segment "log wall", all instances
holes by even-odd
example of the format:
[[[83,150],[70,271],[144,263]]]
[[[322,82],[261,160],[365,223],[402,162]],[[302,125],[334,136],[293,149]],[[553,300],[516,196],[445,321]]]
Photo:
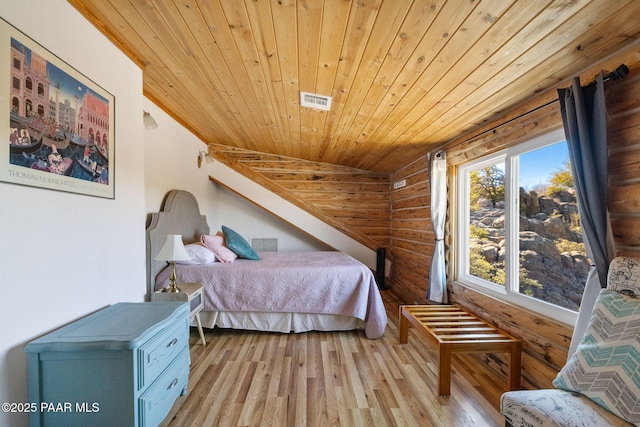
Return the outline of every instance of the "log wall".
[[[600,70],[611,71],[624,62],[631,70],[624,80],[606,82],[609,142],[609,187],[608,202],[618,255],[640,256],[640,51],[636,49],[586,71],[582,76],[583,84],[590,82]],[[573,328],[486,296],[449,280],[449,295],[452,302],[460,304],[523,340],[523,386],[527,388],[548,388],[559,370],[565,362]],[[391,228],[391,250],[393,265],[391,279],[392,289],[405,303],[425,303],[430,264],[433,251],[433,235],[421,228],[430,228],[430,193],[428,185],[415,185],[391,193]],[[495,122],[488,123],[473,136],[462,136],[446,146],[450,179],[455,175],[456,165],[502,149],[562,126],[557,92],[541,95]],[[428,180],[426,159],[420,159],[392,174],[391,181],[421,175]],[[500,355],[479,355],[483,362],[499,374],[506,377],[506,361]],[[452,279],[453,261],[448,260],[448,277]],[[452,203],[450,190],[449,214],[456,215],[451,209]],[[565,87],[570,85],[565,82],[558,87]],[[447,233],[449,249],[451,235]]]
[[[435,242],[435,237],[432,230],[430,208],[430,190],[428,161],[426,157],[422,157],[393,173],[390,181],[406,180],[406,186],[399,189],[391,189],[391,247],[390,252],[392,264],[390,276],[393,284],[393,290],[405,303],[422,304],[426,302],[426,292],[430,265]]]
[[[373,250],[390,245],[390,231],[389,227],[390,211],[389,193],[390,183],[388,174],[375,173],[364,170],[291,158],[214,144],[209,144],[209,152],[220,160],[306,210]]]

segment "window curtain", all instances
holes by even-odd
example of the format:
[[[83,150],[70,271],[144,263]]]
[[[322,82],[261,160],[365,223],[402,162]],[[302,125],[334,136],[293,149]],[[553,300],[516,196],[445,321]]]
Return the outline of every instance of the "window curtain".
[[[607,208],[607,145],[606,108],[603,76],[601,72],[594,84],[582,88],[579,78],[574,78],[571,88],[558,89],[562,117],[565,134],[568,144],[576,194],[587,255],[592,261],[592,266],[588,275],[576,324],[574,330],[568,356],[571,357],[584,334],[600,289],[606,287],[609,262],[616,256]]]
[[[446,154],[443,152],[437,152],[431,160],[431,172],[430,176],[431,192],[431,214],[433,230],[435,235],[435,247],[432,259],[429,278],[429,286],[427,294],[427,299],[433,302],[446,304],[448,300],[446,285],[445,254],[444,253],[444,236],[446,215],[447,195]]]

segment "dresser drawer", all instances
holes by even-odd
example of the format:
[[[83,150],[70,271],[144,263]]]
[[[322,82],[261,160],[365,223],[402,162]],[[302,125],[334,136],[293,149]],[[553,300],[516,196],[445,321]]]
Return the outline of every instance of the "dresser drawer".
[[[138,403],[139,423],[140,426],[156,426],[164,419],[172,407],[174,400],[186,390],[188,380],[189,368],[189,349],[185,348],[176,358],[167,369],[150,386],[141,396]]]
[[[150,385],[155,379],[181,351],[188,347],[189,332],[186,313],[184,316],[179,318],[175,323],[148,342],[139,349],[139,355],[140,365],[138,390]]]

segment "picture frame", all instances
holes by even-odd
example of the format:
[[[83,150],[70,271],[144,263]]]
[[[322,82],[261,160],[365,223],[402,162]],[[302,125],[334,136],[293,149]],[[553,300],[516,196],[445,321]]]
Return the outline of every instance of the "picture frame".
[[[115,99],[113,95],[6,21],[0,19],[0,68],[0,133],[4,141],[0,146],[0,182],[36,187],[105,198],[114,199],[115,145]]]

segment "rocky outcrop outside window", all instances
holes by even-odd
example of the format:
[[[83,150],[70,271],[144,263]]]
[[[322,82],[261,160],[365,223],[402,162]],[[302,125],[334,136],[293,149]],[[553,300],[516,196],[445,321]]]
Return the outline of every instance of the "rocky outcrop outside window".
[[[520,229],[519,233],[520,247],[520,293],[573,310],[578,310],[590,264],[584,249],[575,197],[568,191],[559,192],[552,197],[538,195],[534,190],[528,192],[520,188]],[[472,274],[500,284],[504,284],[504,204],[500,202],[494,207],[492,202],[486,199],[480,199],[476,205],[476,209],[470,213],[471,240],[470,245],[470,265]]]

